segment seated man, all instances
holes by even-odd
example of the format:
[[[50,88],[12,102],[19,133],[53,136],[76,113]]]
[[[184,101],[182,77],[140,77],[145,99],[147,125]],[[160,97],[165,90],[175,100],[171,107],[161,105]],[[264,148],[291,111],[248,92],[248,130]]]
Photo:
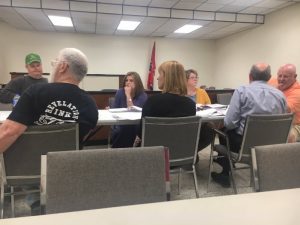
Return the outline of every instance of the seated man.
[[[47,83],[48,81],[47,79],[42,77],[43,72],[41,59],[40,56],[34,53],[31,53],[26,56],[25,61],[25,66],[27,70],[28,74],[24,76],[13,79],[2,89],[0,89],[0,102],[3,103],[13,103],[13,99],[17,94],[18,96],[22,95],[25,90],[30,86],[34,84],[41,83]]]
[[[8,117],[0,127],[0,152],[3,152],[26,130],[27,126],[33,125],[56,124],[67,122],[75,122],[79,123],[80,137],[80,142],[82,142],[86,136],[96,125],[98,118],[98,113],[96,105],[94,101],[86,92],[79,88],[79,83],[85,76],[87,72],[87,58],[82,52],[76,49],[67,48],[60,51],[57,59],[52,62],[53,69],[51,75],[53,83],[32,85],[24,92],[16,106]]]
[[[275,87],[282,91],[285,96],[287,101],[288,111],[289,112],[293,112],[295,117],[294,116],[293,126],[290,133],[289,138],[289,142],[293,142],[300,141],[300,85],[298,81],[295,79],[297,78],[296,69],[295,65],[291,64],[286,64],[282,66],[278,69],[277,76],[277,80],[276,78],[270,79],[269,84],[270,84]]]
[[[286,112],[286,101],[284,95],[277,89],[267,84],[267,82],[271,76],[270,65],[263,63],[259,63],[252,66],[249,76],[250,84],[241,86],[234,91],[229,108],[224,119],[225,131],[228,135],[230,148],[232,152],[239,152],[241,145],[245,123],[248,115],[255,114],[281,114]],[[229,160],[225,157],[216,160],[223,168],[221,173],[212,172],[211,177],[218,183],[225,187],[230,187],[229,171],[230,169]],[[220,144],[226,145],[226,141],[220,138]]]

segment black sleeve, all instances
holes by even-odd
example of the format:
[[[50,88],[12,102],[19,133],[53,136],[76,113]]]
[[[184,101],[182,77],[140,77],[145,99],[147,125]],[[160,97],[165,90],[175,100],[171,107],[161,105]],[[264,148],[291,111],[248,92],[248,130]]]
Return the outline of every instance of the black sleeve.
[[[21,81],[22,80],[17,78],[12,80],[5,86],[5,88],[0,90],[0,102],[5,103],[12,103],[13,97],[17,94],[21,95],[18,92],[18,91]]]

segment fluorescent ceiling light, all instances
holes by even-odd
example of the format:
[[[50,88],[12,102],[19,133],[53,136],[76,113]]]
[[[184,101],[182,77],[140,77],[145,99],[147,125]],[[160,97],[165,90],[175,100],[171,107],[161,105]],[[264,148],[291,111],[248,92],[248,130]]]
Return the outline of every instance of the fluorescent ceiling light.
[[[139,21],[120,21],[120,24],[119,24],[117,29],[120,30],[135,30],[140,23]]]
[[[202,27],[201,25],[185,25],[180,28],[174,31],[174,33],[189,33],[193,32],[193,31],[198,29]]]
[[[73,26],[73,25],[72,21],[70,17],[67,17],[59,16],[50,15],[48,16],[51,21],[53,25],[58,26],[74,27]]]

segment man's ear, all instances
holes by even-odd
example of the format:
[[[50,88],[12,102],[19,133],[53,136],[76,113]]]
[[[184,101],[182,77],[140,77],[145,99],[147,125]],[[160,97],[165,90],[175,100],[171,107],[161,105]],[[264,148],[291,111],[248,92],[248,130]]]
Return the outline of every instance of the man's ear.
[[[62,62],[59,66],[60,66],[59,69],[60,73],[65,73],[66,72],[68,68],[68,64],[66,62]]]
[[[252,76],[253,75],[249,74],[249,82],[250,84],[253,80]]]

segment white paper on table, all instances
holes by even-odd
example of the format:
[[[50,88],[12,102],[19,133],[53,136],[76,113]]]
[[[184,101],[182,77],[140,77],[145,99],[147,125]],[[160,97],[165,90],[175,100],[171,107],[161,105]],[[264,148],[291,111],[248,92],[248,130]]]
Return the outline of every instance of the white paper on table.
[[[126,112],[141,112],[142,110],[142,108],[137,106],[131,106],[127,108],[113,108],[109,109],[109,112],[113,113]]]
[[[214,109],[227,108],[227,105],[217,104],[207,104],[206,106]]]
[[[205,117],[213,116],[212,115],[218,112],[217,111],[216,109],[204,109],[206,110],[201,110],[196,112],[197,117],[198,116]]]
[[[117,119],[130,120],[137,120],[141,119],[141,112],[123,112],[119,113],[113,113],[112,116]]]

